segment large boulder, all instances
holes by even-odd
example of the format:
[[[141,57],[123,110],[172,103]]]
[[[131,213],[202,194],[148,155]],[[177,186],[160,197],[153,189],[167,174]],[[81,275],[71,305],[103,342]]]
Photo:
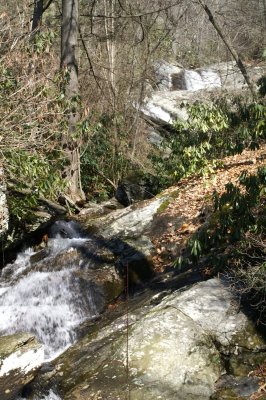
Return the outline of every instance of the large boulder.
[[[44,351],[43,346],[39,344],[33,335],[25,333],[22,333],[13,335],[0,337],[0,396],[1,400],[12,400],[21,390],[21,389],[35,377],[38,370],[42,364],[44,359]]]
[[[153,220],[160,211],[161,205],[168,199],[167,195],[159,197],[156,197],[149,201],[144,201],[120,210],[117,210],[101,218],[93,219],[88,216],[85,218],[82,216],[79,218],[88,230],[91,230],[107,239],[114,237],[118,237],[121,239],[132,239],[141,237],[149,228]]]
[[[148,399],[187,400],[209,399],[215,393],[215,384],[228,367],[228,360],[237,354],[246,356],[245,361],[252,368],[256,362],[252,356],[266,350],[265,343],[255,331],[244,314],[238,310],[236,302],[225,284],[216,278],[195,285],[185,290],[177,290],[169,294],[164,292],[140,294],[129,301],[128,312],[108,323],[94,328],[94,332],[82,339],[53,363],[53,370],[43,373],[37,380],[35,387],[51,388],[51,377],[54,384],[54,388],[65,400],[94,399],[103,398],[107,400],[124,398],[125,393],[129,393],[132,400]]]

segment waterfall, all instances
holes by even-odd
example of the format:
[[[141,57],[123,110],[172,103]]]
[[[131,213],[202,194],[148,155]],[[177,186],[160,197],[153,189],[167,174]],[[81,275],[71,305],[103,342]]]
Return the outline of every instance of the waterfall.
[[[61,398],[57,395],[56,395],[51,389],[47,395],[43,395],[40,397],[38,396],[34,396],[32,400],[61,400]],[[21,397],[17,397],[16,400],[23,400],[26,398]]]
[[[216,71],[205,69],[207,70],[185,70],[184,73],[184,79],[185,83],[184,85],[186,89],[186,90],[193,91],[217,87],[221,87],[221,79],[219,75]]]
[[[204,89],[205,86],[201,76],[197,71],[191,70],[185,70],[184,73],[185,84],[186,90],[196,91],[199,90]]]
[[[18,254],[16,261],[12,264],[3,269],[0,281],[0,335],[6,335],[22,331],[34,333],[45,346],[45,359],[52,359],[61,353],[75,341],[77,335],[76,328],[85,320],[97,316],[97,308],[95,304],[93,291],[88,282],[81,281],[78,273],[81,261],[76,249],[89,239],[72,236],[80,236],[75,230],[74,225],[63,221],[63,223],[57,223],[53,230],[55,238],[49,239],[47,249],[41,250],[46,254],[41,261],[34,261],[34,257],[39,254],[32,249],[28,249]],[[73,238],[63,238],[60,233],[64,227],[63,235]]]

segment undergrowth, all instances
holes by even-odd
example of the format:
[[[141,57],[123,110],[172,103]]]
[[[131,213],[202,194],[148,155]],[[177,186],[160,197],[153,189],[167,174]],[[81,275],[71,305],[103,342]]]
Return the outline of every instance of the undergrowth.
[[[184,255],[176,260],[175,265],[180,268],[191,266],[201,269],[203,273],[207,270],[212,275],[219,273],[225,273],[239,293],[244,294],[250,299],[251,303],[258,311],[262,322],[266,322],[266,309],[265,305],[266,287],[266,209],[265,205],[266,195],[266,167],[262,167],[254,174],[249,174],[246,170],[239,176],[239,185],[227,184],[224,192],[220,195],[214,191],[213,198],[213,212],[208,220],[188,242]]]

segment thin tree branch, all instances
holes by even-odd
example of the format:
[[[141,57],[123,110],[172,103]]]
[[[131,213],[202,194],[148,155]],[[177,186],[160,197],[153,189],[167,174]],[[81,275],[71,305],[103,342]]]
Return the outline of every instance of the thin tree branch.
[[[83,48],[86,54],[87,59],[89,63],[89,66],[95,81],[97,85],[101,91],[102,93],[102,88],[100,84],[99,83],[94,70],[89,54],[81,31],[80,26],[78,27],[79,33],[79,34]]]
[[[43,7],[43,13],[46,11],[53,2],[55,0],[49,0],[46,6]]]
[[[180,4],[180,0],[179,1],[175,3],[168,6],[151,11],[143,12],[145,13],[134,14],[114,15],[98,14],[94,15],[88,14],[81,14],[81,16],[85,17],[102,18],[111,19],[116,18],[114,19],[125,18],[137,18],[141,17],[158,13],[165,11],[176,6]]]
[[[253,84],[251,80],[244,64],[239,54],[237,53],[229,39],[225,37],[225,36],[219,24],[215,19],[211,11],[207,5],[201,0],[198,0],[198,2],[204,10],[208,16],[211,23],[220,37],[231,54],[236,62],[247,84],[254,99],[257,97],[257,94]]]

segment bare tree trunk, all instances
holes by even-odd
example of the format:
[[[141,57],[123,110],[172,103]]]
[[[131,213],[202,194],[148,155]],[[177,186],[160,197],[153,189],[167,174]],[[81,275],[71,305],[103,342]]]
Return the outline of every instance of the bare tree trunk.
[[[263,9],[264,25],[266,31],[266,0],[263,0]],[[266,39],[265,30],[263,35],[264,41],[264,47],[266,44]]]
[[[112,107],[114,122],[116,121],[117,107],[117,98],[116,77],[115,73],[116,61],[116,54],[117,52],[115,38],[115,20],[113,17],[115,14],[115,10],[116,0],[104,0],[104,7],[105,15],[109,17],[104,19],[104,24],[106,39],[106,47],[108,63],[108,69],[106,72],[110,95],[110,100],[112,104]],[[114,167],[118,152],[119,142],[116,128],[113,133],[112,159],[112,166]],[[113,170],[113,180],[116,173]]]
[[[41,24],[42,17],[43,11],[43,0],[34,0],[34,7],[32,25],[32,31],[35,31]]]
[[[80,139],[77,132],[77,124],[80,117],[78,108],[80,103],[79,98],[78,67],[77,59],[78,47],[78,20],[79,10],[78,6],[79,0],[62,0],[62,17],[61,40],[61,67],[65,74],[66,81],[65,90],[65,95],[69,102],[68,117],[68,131],[63,136],[62,141],[64,151],[69,164],[66,168],[65,173],[65,177],[69,184],[68,189],[69,195],[73,201],[78,201],[85,198],[81,185],[80,172]]]
[[[239,68],[248,86],[253,97],[254,98],[258,97],[257,96],[256,90],[251,80],[244,64],[239,54],[237,53],[229,39],[225,36],[222,30],[222,29],[218,23],[214,18],[213,14],[209,8],[206,4],[204,4],[202,0],[198,0],[199,3],[205,11],[208,16],[210,21],[220,37],[233,57]]]

